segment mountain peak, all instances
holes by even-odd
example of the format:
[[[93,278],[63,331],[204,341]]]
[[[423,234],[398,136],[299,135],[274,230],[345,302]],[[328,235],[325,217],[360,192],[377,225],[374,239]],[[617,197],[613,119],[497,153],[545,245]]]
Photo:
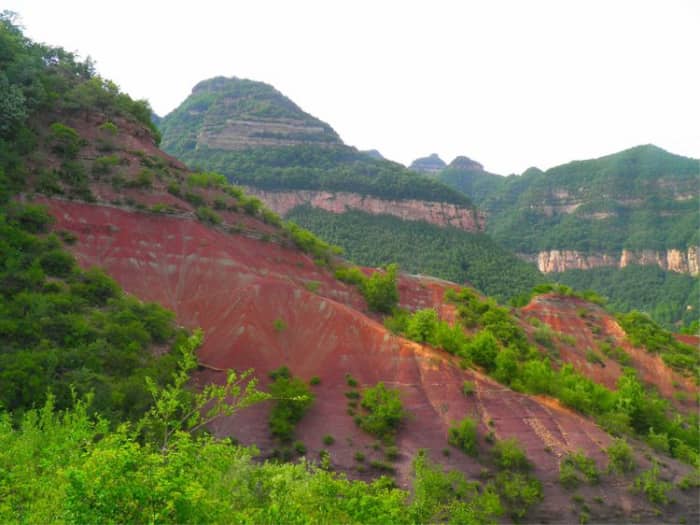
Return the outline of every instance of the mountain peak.
[[[225,150],[237,150],[262,146],[288,146],[304,144],[342,144],[341,139],[331,126],[307,113],[271,85],[262,82],[234,77],[219,76],[202,81],[195,85],[189,97],[175,110],[163,118],[160,125],[163,132],[163,146],[179,156],[189,150],[203,148]],[[183,140],[182,133],[185,129],[188,136]]]
[[[409,168],[415,171],[431,173],[435,173],[440,171],[446,167],[446,163],[435,153],[433,153],[428,156],[416,159],[411,164]]]
[[[483,165],[465,156],[457,156],[447,167],[451,169],[456,169],[474,171],[484,171]]]

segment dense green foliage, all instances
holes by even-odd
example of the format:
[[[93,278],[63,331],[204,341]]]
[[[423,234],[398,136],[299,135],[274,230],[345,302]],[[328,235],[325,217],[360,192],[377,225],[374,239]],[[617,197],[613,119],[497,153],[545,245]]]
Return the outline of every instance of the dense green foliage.
[[[405,221],[392,216],[378,216],[356,211],[336,214],[308,207],[298,207],[290,212],[289,218],[328,241],[342,247],[347,257],[356,263],[369,266],[382,266],[395,261],[405,271],[435,276],[459,283],[468,282],[487,295],[503,300],[529,291],[537,284],[543,282],[544,278],[533,265],[526,263],[498,246],[487,235],[470,233],[453,228],[443,228],[420,221]]]
[[[104,420],[89,416],[88,403],[82,402],[63,412],[57,412],[50,397],[43,409],[26,412],[17,428],[12,425],[8,414],[0,413],[0,522],[50,523],[59,519],[72,523],[254,523],[258,524],[347,523],[386,523],[407,524],[446,521],[453,524],[492,525],[503,512],[498,494],[491,483],[481,491],[478,482],[468,482],[462,473],[451,471],[446,473],[420,452],[413,464],[413,498],[406,491],[397,489],[390,479],[383,477],[371,483],[352,481],[307,462],[281,464],[255,461],[256,450],[232,445],[229,441],[193,433],[191,424],[184,424],[173,409],[186,409],[180,390],[153,391],[159,408],[135,427],[126,424],[112,430]],[[236,395],[238,409],[260,399],[253,388],[244,391],[222,387],[208,396],[219,404],[229,393]],[[138,427],[151,424],[155,419],[172,432],[166,447],[161,442],[141,439]]]
[[[457,306],[458,323],[453,327],[433,314],[397,312],[385,322],[390,328],[407,336],[418,333],[425,342],[461,357],[466,365],[478,365],[499,381],[516,390],[532,394],[545,394],[558,399],[565,405],[594,418],[612,434],[633,434],[648,440],[652,446],[661,441],[666,445],[656,448],[689,463],[699,462],[700,427],[697,414],[685,416],[674,412],[669,402],[654,391],[645,388],[638,378],[634,369],[626,368],[618,381],[616,390],[610,390],[575,370],[570,363],[553,365],[546,352],[540,352],[528,342],[527,335],[508,311],[489,300],[483,302],[472,290],[464,289],[458,293],[450,292],[445,297]],[[420,323],[421,330],[409,332],[407,327]],[[465,335],[463,329],[478,330],[473,336]]]
[[[632,344],[646,348],[650,352],[659,354],[667,365],[685,374],[692,374],[695,378],[696,382],[700,384],[700,349],[681,343],[669,332],[665,330],[647,316],[637,311],[618,315],[618,320]]]
[[[271,372],[269,377],[273,380],[269,387],[269,391],[275,401],[275,405],[270,414],[269,426],[272,434],[284,442],[292,441],[295,426],[301,419],[313,402],[315,397],[306,383],[299,379],[292,376],[288,367],[284,366]]]
[[[56,407],[69,407],[74,393],[82,396],[92,391],[95,396],[91,407],[114,421],[141,415],[151,401],[143,380],[148,374],[161,382],[167,379],[177,360],[170,353],[157,358],[151,345],[168,343],[174,339],[176,332],[172,313],[153,303],[144,304],[124,294],[115,282],[97,269],[81,271],[72,256],[63,249],[57,236],[44,234],[52,218],[41,208],[29,205],[11,204],[0,215],[0,284],[0,405],[17,413],[44,403],[48,392],[54,392]]]
[[[675,323],[679,321],[687,325],[700,318],[700,278],[662,270],[656,266],[630,265],[621,269],[604,267],[588,270],[571,270],[552,276],[558,281],[577,289],[592,289],[607,297],[609,306],[613,311],[624,312],[635,310],[647,312],[654,320],[669,328]]]

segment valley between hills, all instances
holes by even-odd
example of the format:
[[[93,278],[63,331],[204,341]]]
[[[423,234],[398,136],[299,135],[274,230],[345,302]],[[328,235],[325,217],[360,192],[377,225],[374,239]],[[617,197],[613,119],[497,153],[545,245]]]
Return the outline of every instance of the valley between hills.
[[[508,177],[490,174],[465,156],[448,165],[433,158],[409,168],[343,144],[336,132],[265,83],[222,77],[201,82],[177,110],[154,123],[148,103],[135,101],[70,53],[31,42],[9,19],[0,18],[2,121],[0,128],[0,300],[0,522],[337,523],[695,523],[700,517],[700,465],[697,237],[698,162],[647,145],[599,159]]]

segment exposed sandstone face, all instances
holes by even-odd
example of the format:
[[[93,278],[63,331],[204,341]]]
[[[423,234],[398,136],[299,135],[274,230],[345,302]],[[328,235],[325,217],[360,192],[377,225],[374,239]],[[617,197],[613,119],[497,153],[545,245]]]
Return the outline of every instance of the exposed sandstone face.
[[[605,266],[611,266],[623,268],[631,264],[640,265],[655,265],[665,270],[695,276],[700,275],[700,247],[692,246],[685,251],[677,249],[670,249],[666,251],[643,250],[637,251],[623,250],[620,255],[596,253],[588,254],[572,250],[556,250],[542,251],[535,255],[521,254],[523,259],[536,263],[540,271],[544,273],[555,273],[574,269],[585,270]]]
[[[312,191],[274,192],[247,187],[245,191],[263,200],[267,206],[277,213],[283,216],[298,206],[307,205],[334,213],[340,214],[350,210],[356,210],[375,215],[383,214],[395,216],[404,220],[423,221],[440,226],[450,226],[471,232],[482,232],[485,228],[485,215],[479,211],[446,203],[415,200],[386,200],[375,197],[345,192]]]
[[[302,119],[265,119],[247,120],[231,118],[226,120],[223,126],[207,126],[202,129],[198,137],[197,146],[204,145],[212,149],[235,150],[240,150],[253,147],[291,146],[305,144],[312,142],[320,143],[339,144],[340,140],[334,140],[326,135],[326,130],[322,126],[310,124]]]

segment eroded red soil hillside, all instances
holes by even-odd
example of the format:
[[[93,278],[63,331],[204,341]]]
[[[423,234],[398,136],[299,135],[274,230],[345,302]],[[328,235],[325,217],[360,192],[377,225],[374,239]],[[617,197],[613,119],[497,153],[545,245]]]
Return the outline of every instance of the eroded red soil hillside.
[[[316,400],[297,428],[295,437],[306,444],[309,457],[316,458],[322,449],[330,450],[334,467],[356,477],[377,476],[380,472],[360,466],[354,457],[359,451],[366,456],[365,465],[384,456],[373,438],[359,429],[348,412],[346,374],[351,374],[362,387],[382,382],[399,390],[410,417],[396,438],[400,454],[395,466],[399,484],[407,485],[412,457],[422,448],[428,448],[435,459],[475,477],[488,475],[479,459],[474,459],[447,445],[449,423],[469,415],[478,419],[482,459],[489,447],[484,438],[491,431],[496,439],[515,437],[522,443],[535,467],[535,473],[544,483],[545,499],[536,512],[540,520],[555,522],[576,520],[579,513],[558,481],[559,458],[565,453],[582,449],[604,469],[606,462],[604,451],[611,438],[590,421],[548,400],[515,393],[473,370],[462,370],[452,356],[394,336],[364,311],[364,301],[354,288],[336,281],[328,270],[317,266],[307,255],[283,244],[240,233],[234,235],[204,225],[188,216],[165,216],[108,206],[46,199],[57,220],[56,228],[76,233],[78,240],[73,249],[82,266],[101,266],[129,292],[146,301],[155,301],[175,311],[178,321],[189,328],[202,327],[207,335],[199,354],[203,367],[196,381],[223,381],[223,368],[254,369],[265,385],[268,372],[284,364],[305,381],[318,375],[322,382],[314,388]],[[646,502],[613,479],[581,489],[583,496],[604,501],[593,515],[610,520],[634,512],[642,519],[653,519],[653,511]],[[270,405],[254,407],[231,418],[218,420],[211,429],[218,435],[235,437],[244,443],[257,443],[265,456],[275,447],[266,424]],[[400,283],[403,305],[416,308],[443,304],[442,297],[448,283],[402,276]],[[675,479],[688,469],[669,459],[663,468],[666,478]],[[474,394],[465,396],[461,389],[465,379],[474,382]],[[335,437],[335,444],[325,445],[321,440],[326,433]],[[441,315],[455,315],[450,305],[443,305]],[[641,466],[649,466],[646,459],[640,458]],[[693,507],[693,502],[683,502],[687,509]]]
[[[678,373],[666,365],[660,356],[634,346],[627,339],[625,333],[613,316],[600,307],[576,297],[548,294],[535,297],[532,302],[521,310],[524,320],[535,318],[551,327],[561,361],[573,364],[576,369],[590,378],[610,388],[614,389],[623,370],[623,365],[612,357],[605,354],[601,349],[605,347],[617,348],[629,356],[629,364],[624,365],[635,368],[644,382],[655,387],[664,396],[686,411],[697,410],[695,398],[698,391],[692,380]],[[532,333],[533,327],[526,324]]]

